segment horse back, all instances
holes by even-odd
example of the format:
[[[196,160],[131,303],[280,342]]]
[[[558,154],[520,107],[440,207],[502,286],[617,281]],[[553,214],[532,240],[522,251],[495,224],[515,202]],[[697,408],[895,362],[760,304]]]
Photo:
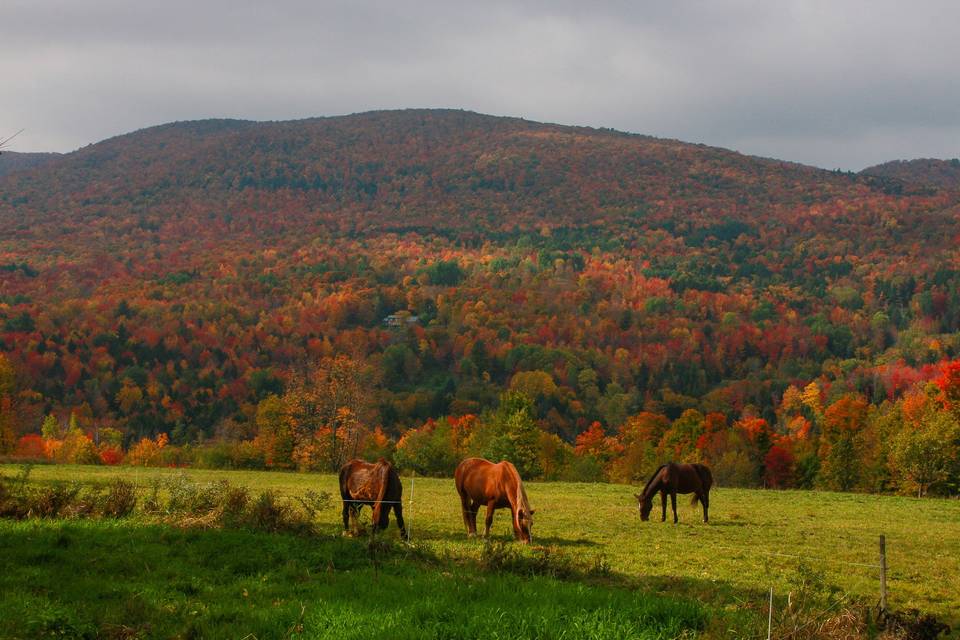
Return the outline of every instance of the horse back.
[[[371,463],[361,460],[351,460],[340,469],[339,480],[341,496],[344,500],[367,500],[371,501],[398,500],[402,494],[402,485],[395,469],[389,462],[382,458],[375,463]]]
[[[512,464],[508,462],[503,462],[495,464],[482,458],[467,458],[458,465],[455,474],[455,484],[458,492],[462,497],[479,502],[488,502],[492,501],[501,502],[508,501],[510,495],[516,495],[518,474]]]

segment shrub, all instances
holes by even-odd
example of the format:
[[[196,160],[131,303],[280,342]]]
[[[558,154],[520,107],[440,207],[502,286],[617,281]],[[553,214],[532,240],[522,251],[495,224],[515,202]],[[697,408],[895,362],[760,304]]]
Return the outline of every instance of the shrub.
[[[99,508],[99,513],[108,517],[119,518],[124,517],[133,512],[137,501],[135,485],[122,479],[118,478],[109,484]]]
[[[599,556],[592,558],[575,558],[554,546],[535,546],[531,547],[521,546],[499,540],[486,539],[478,561],[481,570],[494,573],[510,573],[523,576],[543,576],[559,579],[563,579],[607,576],[610,572],[610,567],[605,557]]]
[[[123,460],[124,456],[121,448],[117,446],[110,445],[101,447],[99,452],[100,460],[103,464],[111,466],[120,464]]]
[[[419,428],[408,431],[398,442],[395,455],[396,462],[402,469],[415,471],[422,475],[452,475],[460,458],[455,448],[454,433],[448,420],[444,419],[437,422],[431,420]]]
[[[161,433],[153,440],[146,438],[142,439],[130,449],[125,459],[126,464],[138,466],[158,466],[161,462],[160,453],[170,440],[166,433]]]
[[[183,474],[175,477],[154,481],[151,493],[144,502],[144,511],[159,516],[171,524],[188,527],[220,527],[243,528],[272,532],[315,533],[315,514],[333,504],[329,493],[309,491],[305,494],[291,499],[282,497],[273,492],[265,492],[252,499],[246,488],[233,486],[226,481],[203,484],[192,481]]]
[[[34,488],[33,491],[24,494],[27,508],[25,517],[55,518],[64,515],[69,515],[68,509],[74,506],[81,491],[80,484],[56,484],[51,486]]]
[[[29,434],[21,437],[18,441],[14,453],[14,457],[25,459],[42,459],[46,458],[46,449],[42,437],[37,434]]]
[[[215,469],[262,469],[266,467],[263,451],[256,446],[251,440],[231,443],[224,442],[207,445],[193,449],[192,464],[200,468]]]
[[[62,440],[53,457],[58,462],[77,464],[98,464],[100,460],[96,447],[90,437],[79,429],[75,428],[69,430]]]
[[[795,461],[793,454],[787,449],[775,445],[770,448],[764,459],[764,486],[772,488],[787,488],[791,486],[794,477]]]

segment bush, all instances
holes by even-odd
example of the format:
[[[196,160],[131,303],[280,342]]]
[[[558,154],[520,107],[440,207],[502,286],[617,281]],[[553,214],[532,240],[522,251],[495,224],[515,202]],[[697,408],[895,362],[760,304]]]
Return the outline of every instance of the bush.
[[[455,449],[453,430],[447,419],[437,422],[431,421],[419,428],[408,431],[398,442],[395,455],[397,465],[402,469],[415,471],[421,475],[446,476],[452,475],[461,457]]]
[[[494,573],[509,573],[524,576],[543,576],[559,579],[582,579],[588,577],[607,577],[611,571],[605,556],[597,556],[591,559],[583,558],[574,558],[555,546],[522,546],[498,540],[486,539],[479,558],[478,565],[481,570]]]
[[[44,459],[46,456],[46,450],[42,436],[35,434],[29,434],[21,437],[18,441],[13,455],[18,458],[27,459]]]
[[[71,515],[69,509],[76,506],[77,500],[82,488],[76,484],[57,484],[52,486],[35,488],[31,491],[24,493],[26,512],[24,517],[54,518],[64,515]]]
[[[46,518],[102,516],[120,518],[132,513],[136,505],[136,489],[133,484],[118,478],[105,487],[95,486],[85,488],[76,483],[68,484],[61,483],[48,486],[34,486],[27,483],[31,467],[27,466],[13,480],[0,475],[0,517],[19,519],[34,517]]]
[[[101,515],[116,518],[126,517],[133,512],[137,501],[135,485],[127,481],[117,478],[109,485],[98,510]]]
[[[99,452],[100,460],[103,464],[111,466],[120,464],[123,460],[124,456],[121,447],[109,445],[101,448]]]
[[[333,505],[330,493],[310,491],[292,498],[281,496],[273,492],[265,492],[252,499],[247,488],[234,486],[227,482],[197,483],[181,474],[174,477],[155,480],[142,505],[142,512],[178,526],[193,527],[229,527],[271,532],[315,533],[317,514]],[[70,517],[99,517],[122,518],[134,513],[138,502],[136,485],[119,478],[104,486],[83,487],[78,484],[57,484],[49,486],[36,486],[28,483],[30,467],[26,465],[18,476],[11,478],[0,475],[0,517],[19,519],[31,517],[57,518]]]
[[[251,441],[243,441],[232,443],[217,443],[196,448],[193,457],[193,465],[200,468],[215,469],[264,469],[266,466],[263,452]]]
[[[166,446],[169,441],[168,435],[164,433],[157,436],[155,440],[148,438],[144,438],[130,449],[125,459],[125,464],[140,466],[159,466],[161,462],[161,451]]]
[[[246,488],[232,486],[227,480],[207,484],[197,483],[182,475],[155,481],[150,496],[144,501],[144,511],[159,516],[171,524],[188,527],[229,527],[271,532],[315,533],[315,519],[318,512],[329,507],[333,502],[329,493],[310,491],[293,499],[282,497],[273,492],[265,492],[252,499]]]

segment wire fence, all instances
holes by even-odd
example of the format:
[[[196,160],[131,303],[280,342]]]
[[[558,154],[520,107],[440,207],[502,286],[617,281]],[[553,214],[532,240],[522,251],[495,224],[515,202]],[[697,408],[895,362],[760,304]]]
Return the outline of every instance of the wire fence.
[[[744,555],[735,561],[748,560],[759,561],[764,558],[785,559],[803,562],[812,565],[830,565],[870,570],[858,576],[871,582],[879,579],[880,585],[878,592],[885,595],[886,579],[891,577],[887,570],[884,547],[882,541],[877,562],[858,561],[839,558],[788,552],[782,549],[771,549],[748,544],[740,545],[718,543],[710,540],[709,549]],[[412,540],[416,485],[415,474],[406,479],[409,483],[409,494],[406,500],[384,500],[353,498],[339,500],[345,504],[377,505],[376,504],[405,506],[404,515],[406,527],[406,540]],[[767,607],[768,627],[766,632],[754,636],[750,639],[760,640],[764,637],[770,638],[774,607],[774,588],[770,587],[770,600],[762,605]],[[842,597],[838,598],[827,608],[820,612],[821,617],[833,612],[839,607],[853,602],[850,594],[845,593]],[[618,512],[622,510],[636,513],[637,507],[633,505],[607,505],[603,509]],[[801,626],[791,629],[791,637],[819,621],[810,619]],[[463,510],[461,504],[456,511],[472,514],[478,514],[487,507],[483,505],[475,510]],[[140,468],[134,467],[135,482],[139,484],[146,471],[142,474]],[[882,605],[878,606],[878,611],[885,611],[885,598],[881,596]],[[296,496],[282,491],[279,495],[289,498]],[[863,594],[858,594],[856,598],[862,598]]]

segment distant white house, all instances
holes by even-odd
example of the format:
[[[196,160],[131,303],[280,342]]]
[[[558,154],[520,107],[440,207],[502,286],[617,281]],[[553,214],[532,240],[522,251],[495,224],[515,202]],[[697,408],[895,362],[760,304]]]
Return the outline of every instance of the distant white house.
[[[389,315],[383,319],[383,324],[390,327],[400,327],[416,323],[418,320],[418,316],[412,314],[408,311],[400,311],[396,313]]]

